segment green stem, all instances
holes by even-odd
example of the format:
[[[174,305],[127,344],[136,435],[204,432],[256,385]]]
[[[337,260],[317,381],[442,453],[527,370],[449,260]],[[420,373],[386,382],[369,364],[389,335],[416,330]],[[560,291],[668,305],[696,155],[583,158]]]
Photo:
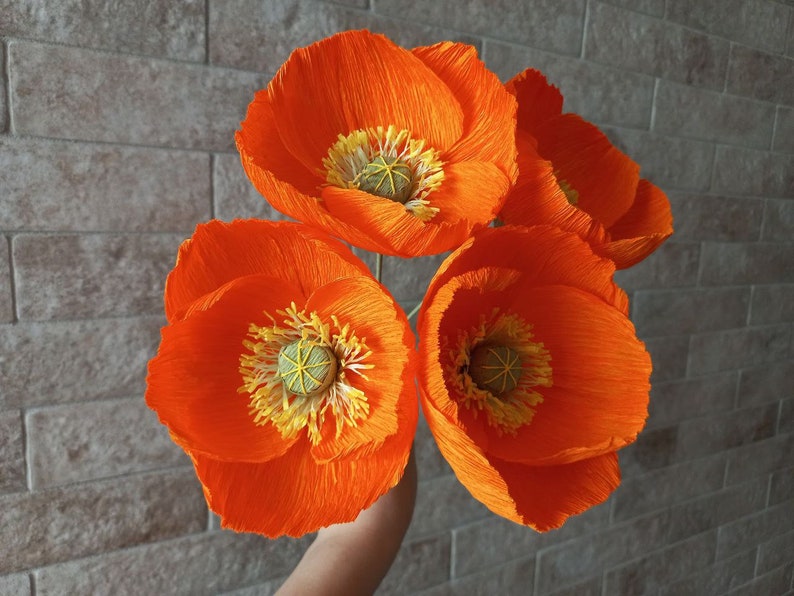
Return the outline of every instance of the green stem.
[[[422,303],[423,302],[420,302],[406,315],[408,320],[411,320],[419,311],[421,307]]]
[[[379,282],[381,282],[382,276],[382,271],[383,255],[380,253],[376,253],[375,279]]]

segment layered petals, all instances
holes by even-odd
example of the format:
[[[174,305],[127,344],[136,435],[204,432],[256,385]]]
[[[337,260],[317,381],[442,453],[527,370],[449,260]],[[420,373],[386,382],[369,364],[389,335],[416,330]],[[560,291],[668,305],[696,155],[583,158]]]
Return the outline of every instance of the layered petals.
[[[158,353],[149,364],[146,398],[174,439],[193,459],[210,505],[228,527],[275,536],[304,534],[333,523],[349,521],[398,482],[408,457],[418,415],[414,385],[415,365],[414,338],[404,313],[348,248],[321,233],[295,223],[238,220],[229,224],[214,222],[198,226],[195,235],[181,246],[177,265],[169,277],[165,295],[169,318]]]
[[[542,530],[560,526],[566,518],[606,499],[620,481],[614,452],[633,441],[646,422],[651,360],[627,316],[626,296],[613,282],[614,263],[598,256],[578,235],[547,226],[524,228],[507,226],[479,232],[446,260],[431,283],[420,312],[420,397],[430,426],[445,457],[471,493],[498,514]],[[487,377],[513,379],[512,383],[488,384]]]
[[[489,223],[498,213],[517,174],[515,145],[515,100],[477,57],[473,47],[448,42],[406,51],[384,37],[364,31],[349,30],[293,52],[266,89],[256,95],[235,139],[247,177],[274,207],[293,218],[319,228],[354,245],[379,253],[407,257],[439,253],[457,247],[472,231]],[[405,180],[404,187],[383,189],[368,178],[388,167],[396,167]]]
[[[662,191],[639,178],[639,166],[615,147],[599,129],[576,115],[562,113],[562,97],[557,89],[547,83],[545,77],[536,71],[525,71],[508,83],[507,88],[518,100],[518,120],[519,178],[498,218],[505,223],[521,225],[555,224],[588,240],[598,254],[612,259],[619,269],[627,268],[645,258],[672,234],[672,219],[669,202]]]

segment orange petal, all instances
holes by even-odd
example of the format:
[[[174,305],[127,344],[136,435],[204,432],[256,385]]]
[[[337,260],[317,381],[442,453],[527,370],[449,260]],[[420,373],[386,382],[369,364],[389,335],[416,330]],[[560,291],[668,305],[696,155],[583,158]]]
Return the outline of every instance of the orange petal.
[[[417,403],[414,384],[415,368],[414,336],[402,310],[374,279],[359,277],[338,280],[327,285],[310,297],[305,307],[309,311],[318,313],[322,320],[330,321],[335,316],[342,326],[349,325],[352,332],[365,344],[372,354],[365,362],[373,366],[362,375],[348,373],[346,381],[366,394],[370,410],[369,415],[355,427],[345,427],[339,436],[335,436],[335,421],[328,419],[323,429],[323,438],[312,450],[313,455],[319,462],[349,455],[355,451],[357,457],[381,448],[386,439],[398,432],[410,434],[406,440],[409,444],[417,421]]]
[[[223,462],[199,455],[193,457],[197,474],[203,485],[210,508],[221,516],[222,526],[236,531],[260,533],[273,538],[286,534],[297,537],[332,524],[353,521],[362,510],[367,508],[397,483],[401,477],[410,453],[410,439],[398,448],[390,445],[368,457],[355,460],[317,464],[311,456],[308,441],[299,441],[281,457],[262,463]],[[390,441],[397,443],[405,438],[396,436]]]
[[[549,226],[536,226],[529,228],[510,226],[487,228],[480,231],[445,260],[431,282],[426,296],[430,297],[453,276],[484,267],[497,267],[513,269],[523,272],[524,282],[533,285],[568,285],[580,288],[595,295],[623,312],[627,312],[628,300],[625,294],[613,281],[614,265],[611,261],[595,255],[589,245],[577,235]]]
[[[260,275],[252,275],[238,279],[226,285],[224,293],[205,310],[197,310],[188,318],[173,322],[162,329],[162,341],[157,355],[150,361],[147,380],[146,401],[183,447],[218,459],[257,462],[267,461],[282,454],[292,442],[283,440],[279,431],[269,424],[257,426],[249,412],[248,396],[237,392],[243,381],[239,373],[240,357],[250,324],[266,325],[270,321],[265,312],[275,316],[275,311],[289,306],[290,302],[300,297],[300,289],[281,279]]]
[[[594,126],[574,114],[565,114],[543,121],[538,127],[535,134],[538,142],[538,153],[553,164],[555,175],[579,193],[577,206],[607,228],[613,224],[628,211],[634,199],[639,178],[639,166],[610,143],[606,136]]]
[[[256,92],[254,99],[248,106],[246,117],[241,124],[241,128],[234,136],[244,164],[248,158],[255,167],[269,172],[278,180],[293,187],[300,193],[310,196],[317,195],[319,186],[325,182],[325,176],[320,174],[319,165],[308,168],[292,156],[283,143],[278,132],[276,117],[267,89]],[[269,193],[264,196],[269,200],[274,193]]]
[[[402,204],[386,199],[382,199],[354,189],[343,189],[330,186],[323,189],[323,198],[329,211],[341,225],[333,231],[352,244],[371,251],[394,256],[409,257],[436,254],[449,250],[462,242],[468,237],[473,226],[468,220],[460,220],[453,223],[445,222],[423,222],[408,212]]]
[[[519,171],[519,176],[516,184],[507,197],[499,218],[503,223],[528,226],[543,224],[553,225],[570,232],[575,232],[594,246],[602,244],[607,240],[604,228],[584,211],[571,204],[553,172],[554,168],[552,163],[542,158],[537,152],[534,140],[525,133],[520,132],[517,138]]]
[[[560,527],[567,519],[605,501],[620,484],[620,472],[616,453],[608,453],[604,455],[564,465],[535,467],[490,458],[491,463],[509,488],[511,498],[516,502],[518,517],[517,521],[542,532]]]
[[[527,69],[511,79],[506,85],[507,91],[514,95],[518,101],[517,126],[519,130],[534,134],[539,124],[546,120],[562,113],[563,98],[557,87],[549,84],[545,76],[540,71],[533,69]]]
[[[435,409],[422,393],[422,405],[430,428],[441,452],[453,469],[457,478],[474,497],[495,513],[517,523],[527,525],[541,532],[560,527],[566,519],[604,501],[619,484],[620,476],[616,454],[611,453],[569,464],[556,466],[531,466],[503,461],[488,455],[460,428]]]
[[[510,182],[514,181],[517,172],[515,164],[515,148],[510,141],[515,136],[515,122],[516,102],[504,88],[496,76],[478,59],[475,47],[459,43],[443,42],[432,46],[415,48],[412,52],[440,77],[452,91],[462,107],[464,118],[464,129],[462,137],[442,158],[447,162],[464,161],[490,161],[500,169]]]
[[[670,204],[664,192],[646,180],[640,179],[635,200],[630,210],[608,230],[611,241],[604,248],[604,254],[615,262],[618,269],[627,268],[643,260],[664,242],[673,232]]]
[[[165,293],[165,311],[170,322],[183,317],[188,307],[200,297],[212,292],[235,278],[259,273],[283,279],[285,283],[295,285],[300,291],[293,299],[307,296],[318,287],[338,277],[370,274],[367,268],[347,247],[327,236],[304,226],[290,222],[271,222],[260,220],[237,220],[229,224],[214,220],[198,226],[192,238],[184,243],[180,248],[176,266],[167,279]]]
[[[460,220],[467,220],[472,225],[485,226],[496,217],[511,186],[511,180],[493,163],[469,161],[458,163],[449,163],[444,166],[445,179],[440,188],[427,197],[431,205],[440,209],[430,223],[448,222],[453,223]],[[461,244],[459,242],[449,247],[453,248]]]
[[[529,424],[519,429],[515,436],[491,437],[488,447],[489,453],[502,459],[537,465],[563,464],[613,451],[633,442],[645,423],[650,385],[651,360],[642,342],[637,339],[632,324],[626,316],[592,295],[575,288],[549,286],[516,292],[511,309],[532,325],[535,338],[550,352],[553,387],[538,389],[544,400],[536,409],[535,416]]]
[[[463,115],[459,103],[447,85],[415,56],[394,44],[385,37],[364,31],[347,31],[329,37],[304,48],[295,50],[270,83],[268,90],[277,118],[277,125],[282,142],[295,157],[311,170],[322,167],[322,160],[339,135],[346,135],[353,130],[392,125],[411,131],[413,138],[423,138],[433,148],[443,151],[457,141],[463,130]]]

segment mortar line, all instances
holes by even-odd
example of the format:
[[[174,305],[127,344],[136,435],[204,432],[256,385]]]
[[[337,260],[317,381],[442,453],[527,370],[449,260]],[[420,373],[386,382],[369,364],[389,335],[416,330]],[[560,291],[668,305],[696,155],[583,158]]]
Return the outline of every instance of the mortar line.
[[[590,0],[586,0],[585,7],[583,18],[583,24],[581,42],[581,46],[579,56],[580,61],[585,59],[585,49],[587,37],[587,32],[588,24],[590,19],[590,15],[591,5]]]
[[[3,44],[4,58],[2,68],[2,75],[6,88],[6,106],[7,128],[8,134],[15,137],[15,127],[13,115],[12,102],[11,67],[10,66],[10,43],[4,40]]]
[[[205,0],[204,9],[204,31],[205,37],[204,44],[205,56],[204,63],[210,66],[210,0]]]

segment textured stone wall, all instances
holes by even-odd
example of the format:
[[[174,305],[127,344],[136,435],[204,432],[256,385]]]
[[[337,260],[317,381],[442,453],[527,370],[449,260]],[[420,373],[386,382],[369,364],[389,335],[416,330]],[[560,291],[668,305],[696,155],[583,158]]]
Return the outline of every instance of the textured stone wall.
[[[271,594],[297,561],[311,539],[274,541],[222,531],[207,510],[188,461],[143,403],[145,365],[159,342],[163,284],[179,243],[200,220],[246,216],[277,217],[246,183],[231,138],[255,90],[263,87],[292,49],[342,29],[369,27],[409,47],[451,38],[476,45],[487,64],[505,79],[529,65],[543,69],[566,96],[566,107],[603,127],[614,141],[643,165],[642,174],[669,192],[678,232],[656,255],[618,278],[632,296],[632,316],[656,363],[648,429],[621,455],[624,483],[608,502],[543,535],[497,518],[470,497],[440,457],[424,424],[417,438],[421,482],[415,518],[401,553],[379,594],[659,594],[781,594],[791,589],[794,564],[794,35],[794,6],[784,0],[346,0],[214,0],[90,1],[0,0],[0,594]],[[419,300],[439,258],[386,261],[384,278],[407,306]]]

